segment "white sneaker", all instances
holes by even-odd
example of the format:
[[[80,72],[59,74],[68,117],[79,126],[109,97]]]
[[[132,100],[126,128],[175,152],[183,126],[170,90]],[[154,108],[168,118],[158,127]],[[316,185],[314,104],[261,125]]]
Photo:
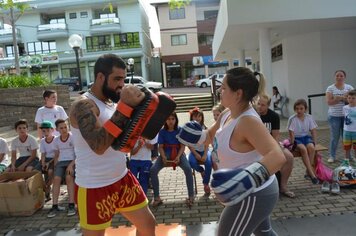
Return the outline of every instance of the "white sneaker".
[[[330,163],[334,163],[335,160],[334,159],[330,157],[331,158],[328,158],[327,162]]]
[[[340,187],[338,183],[337,182],[333,182],[335,183],[332,183],[331,188],[331,193],[334,194],[339,194],[340,192]]]
[[[325,180],[322,184],[321,188],[321,192],[324,193],[329,193],[330,191],[330,183],[326,181]]]

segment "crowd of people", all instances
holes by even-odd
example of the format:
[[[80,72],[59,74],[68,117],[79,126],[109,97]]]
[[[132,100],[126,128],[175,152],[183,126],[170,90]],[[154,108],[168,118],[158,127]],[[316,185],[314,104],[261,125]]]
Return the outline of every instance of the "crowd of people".
[[[37,125],[38,135],[37,139],[28,133],[28,122],[22,118],[13,124],[18,136],[12,140],[9,148],[5,139],[0,138],[0,172],[29,171],[37,170],[43,174],[45,184],[44,189],[47,202],[52,200],[52,206],[47,215],[50,219],[66,208],[59,205],[60,187],[64,182],[67,186],[68,200],[67,215],[72,216],[78,213],[83,235],[103,235],[111,223],[114,213],[120,213],[136,226],[138,235],[155,235],[155,218],[150,209],[147,194],[150,186],[154,192],[151,207],[157,207],[165,202],[160,196],[159,172],[166,166],[180,167],[184,172],[187,191],[186,205],[190,207],[194,205],[195,196],[192,169],[201,174],[205,196],[210,196],[212,189],[217,198],[225,207],[220,217],[217,235],[227,235],[232,232],[236,235],[276,235],[271,226],[269,216],[277,202],[279,194],[293,199],[296,195],[287,185],[293,169],[293,155],[290,148],[282,145],[280,138],[280,117],[274,110],[281,101],[281,95],[274,85],[272,98],[264,90],[265,77],[261,74],[242,67],[233,68],[227,71],[220,89],[221,103],[211,110],[214,120],[212,127],[205,126],[204,112],[196,106],[189,111],[190,121],[199,131],[199,142],[182,141],[180,136],[183,131],[190,133],[185,124],[181,124],[175,112],[169,114],[167,119],[153,139],[148,139],[142,136],[137,139],[129,153],[116,150],[111,145],[121,132],[120,126],[144,98],[141,90],[134,86],[123,86],[126,75],[126,62],[119,57],[112,54],[105,54],[98,59],[94,68],[95,81],[91,89],[83,94],[73,103],[69,116],[61,106],[57,105],[57,91],[47,90],[43,92],[44,106],[39,108],[34,119]],[[330,126],[330,157],[327,162],[335,162],[338,140],[342,137],[346,160],[352,160],[351,148],[356,149],[356,92],[351,85],[345,84],[346,73],[339,69],[335,74],[335,83],[326,89],[326,99],[329,107],[328,118]],[[308,107],[306,101],[301,98],[296,100],[293,106],[295,113],[289,117],[287,127],[290,143],[299,150],[306,169],[304,177],[314,184],[320,183],[313,166],[317,140],[316,131],[317,125],[313,117],[307,113]],[[250,214],[250,221],[243,220],[246,214]],[[236,222],[241,222],[240,227],[236,227]]]

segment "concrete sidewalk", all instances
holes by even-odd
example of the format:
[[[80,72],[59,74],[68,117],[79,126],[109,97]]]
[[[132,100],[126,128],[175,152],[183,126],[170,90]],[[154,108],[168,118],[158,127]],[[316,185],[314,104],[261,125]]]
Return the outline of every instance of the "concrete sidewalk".
[[[295,192],[296,198],[292,199],[281,196],[279,201],[271,216],[276,229],[280,235],[355,235],[356,229],[356,224],[351,223],[355,222],[356,202],[356,189],[342,189],[340,195],[321,194],[320,185],[313,185],[311,182],[304,179],[305,168],[300,158],[295,158],[295,163],[292,175],[289,181],[289,189]],[[176,223],[187,225],[187,231],[195,225],[203,224],[208,226],[218,221],[223,206],[217,202],[213,193],[208,197],[204,197],[203,185],[200,175],[197,175],[198,189],[198,193],[194,206],[190,209],[186,207],[185,200],[187,193],[183,171],[179,167],[175,171],[171,168],[165,168],[159,173],[161,194],[164,204],[156,208],[151,208],[156,218],[157,222],[165,224]],[[6,234],[12,230],[22,231],[29,230],[36,232],[47,230],[57,231],[66,230],[71,230],[77,227],[78,220],[77,216],[67,217],[65,212],[51,219],[47,218],[47,214],[51,206],[52,201],[46,203],[43,209],[37,212],[33,216],[27,217],[4,217],[0,216],[0,235]],[[328,147],[329,139],[329,131],[325,122],[318,122],[320,126],[317,133],[318,142]],[[127,225],[128,221],[118,214],[113,218],[112,226]],[[62,205],[67,206],[68,198],[64,187],[62,187],[59,201]],[[184,124],[188,119],[188,114],[179,114],[180,124]],[[212,123],[212,117],[210,112],[206,112],[205,119],[208,126]],[[340,147],[337,153],[338,159],[343,158],[343,152]],[[286,138],[286,132],[282,128],[282,138]],[[152,199],[152,189],[148,193],[148,199]],[[282,120],[281,128],[285,127],[286,120]],[[338,162],[328,166],[334,168],[339,164]],[[323,151],[324,160],[326,160],[328,153]],[[199,234],[202,235],[213,235],[212,231],[208,230],[209,234]],[[200,235],[195,233],[186,235]]]

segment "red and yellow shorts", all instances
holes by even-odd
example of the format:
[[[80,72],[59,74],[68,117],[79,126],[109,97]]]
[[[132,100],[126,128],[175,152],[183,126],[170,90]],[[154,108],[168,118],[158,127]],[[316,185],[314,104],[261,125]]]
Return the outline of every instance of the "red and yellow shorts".
[[[111,226],[111,221],[114,214],[120,212],[128,212],[138,210],[148,205],[148,201],[139,183],[129,170],[128,173],[120,180],[108,186],[88,189],[75,185],[75,198],[78,210],[80,221],[80,226],[85,229],[92,230],[100,230],[105,229]]]

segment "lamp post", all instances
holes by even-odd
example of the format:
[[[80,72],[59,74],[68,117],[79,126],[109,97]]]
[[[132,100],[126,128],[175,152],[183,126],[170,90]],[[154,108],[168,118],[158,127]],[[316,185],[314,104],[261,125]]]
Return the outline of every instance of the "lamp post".
[[[77,68],[77,72],[79,83],[79,90],[82,91],[82,83],[80,70],[79,57],[79,50],[83,42],[82,37],[77,34],[73,34],[69,37],[68,42],[69,46],[75,51],[76,60]]]
[[[130,84],[132,79],[133,81],[134,69],[134,59],[133,58],[129,58],[127,62],[129,66],[131,74],[131,80],[130,78],[129,82]]]

